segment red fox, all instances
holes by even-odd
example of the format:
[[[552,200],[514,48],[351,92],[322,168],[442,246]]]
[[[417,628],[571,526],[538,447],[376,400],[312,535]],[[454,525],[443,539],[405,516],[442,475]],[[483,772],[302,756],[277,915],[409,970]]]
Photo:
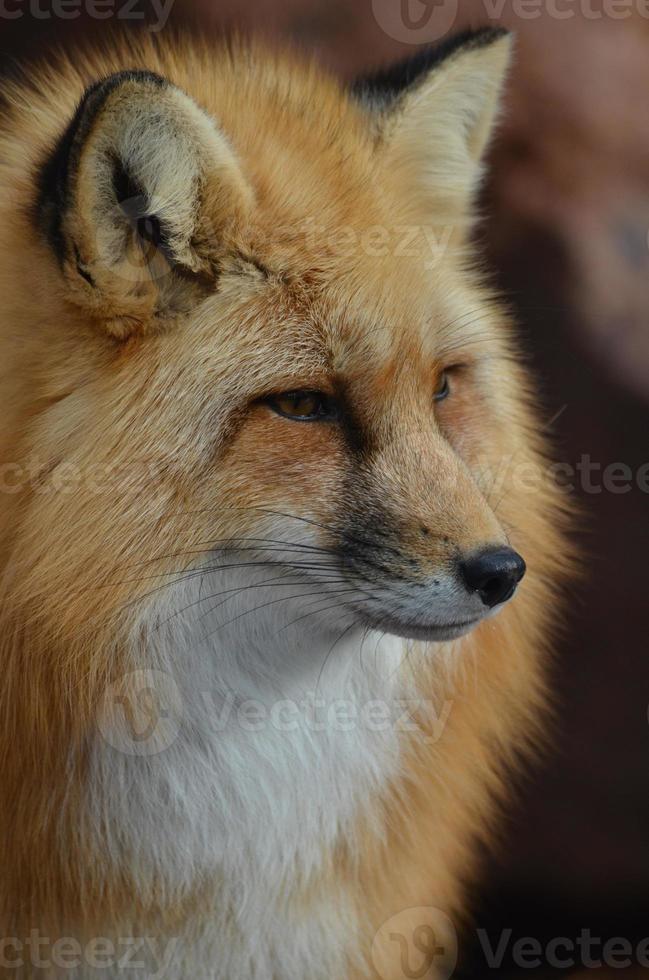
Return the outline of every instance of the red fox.
[[[457,918],[464,913],[478,842],[491,836],[508,766],[537,741],[545,702],[543,667],[565,555],[559,491],[516,476],[542,468],[545,450],[525,371],[518,364],[507,315],[480,273],[471,242],[474,201],[510,55],[510,37],[487,29],[348,87],[311,64],[251,42],[128,38],[49,61],[4,85],[0,122],[1,568],[0,968],[3,975],[241,980],[339,980],[451,975]]]

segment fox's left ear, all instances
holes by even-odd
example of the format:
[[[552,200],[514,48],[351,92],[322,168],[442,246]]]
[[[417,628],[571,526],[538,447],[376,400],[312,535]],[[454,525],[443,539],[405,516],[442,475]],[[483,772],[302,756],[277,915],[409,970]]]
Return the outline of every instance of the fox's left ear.
[[[494,125],[511,53],[511,34],[499,27],[462,35],[439,47],[426,50],[401,65],[356,83],[355,92],[371,113],[380,151],[386,154],[389,171],[413,193],[413,211],[436,223],[461,226],[467,223],[482,173],[482,159]]]
[[[175,84],[149,71],[120,71],[94,84],[86,92],[70,124],[41,172],[36,220],[58,261],[64,295],[106,331],[118,338],[162,328],[193,309],[216,287],[226,237],[250,209],[253,194],[230,142],[212,118]]]

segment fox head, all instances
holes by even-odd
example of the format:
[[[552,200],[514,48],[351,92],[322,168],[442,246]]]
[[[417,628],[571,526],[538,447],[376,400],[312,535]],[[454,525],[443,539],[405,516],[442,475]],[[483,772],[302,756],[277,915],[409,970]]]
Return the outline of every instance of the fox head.
[[[67,663],[108,641],[118,650],[153,647],[161,622],[198,620],[226,639],[236,624],[241,662],[253,648],[263,652],[302,621],[299,663],[308,661],[311,639],[375,630],[401,637],[446,642],[472,629],[511,600],[524,573],[527,539],[516,527],[534,523],[515,488],[489,481],[503,458],[534,459],[523,378],[512,356],[505,317],[475,270],[470,242],[473,207],[509,57],[511,39],[501,31],[486,31],[393,73],[375,76],[349,90],[316,70],[245,46],[214,52],[195,45],[124,50],[41,71],[29,87],[10,94],[11,137],[4,136],[14,186],[6,217],[2,328],[7,357],[5,430],[4,591],[17,623],[67,652]],[[91,669],[104,669],[90,652]]]

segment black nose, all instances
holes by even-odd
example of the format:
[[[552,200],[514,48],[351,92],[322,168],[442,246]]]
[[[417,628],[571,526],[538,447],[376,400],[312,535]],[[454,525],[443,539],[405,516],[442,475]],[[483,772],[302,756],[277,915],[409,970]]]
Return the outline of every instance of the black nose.
[[[484,550],[465,560],[461,564],[462,577],[469,591],[478,593],[483,603],[490,608],[509,600],[526,571],[525,562],[519,554],[510,548],[492,548]]]

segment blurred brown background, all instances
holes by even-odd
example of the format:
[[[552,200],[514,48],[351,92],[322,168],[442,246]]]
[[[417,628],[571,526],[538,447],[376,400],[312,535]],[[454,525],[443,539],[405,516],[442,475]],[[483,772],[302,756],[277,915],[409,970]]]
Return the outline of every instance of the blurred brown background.
[[[604,939],[622,936],[633,944],[649,935],[649,652],[647,644],[649,539],[649,479],[642,490],[634,481],[649,453],[649,1],[628,0],[246,0],[176,0],[170,22],[191,19],[204,33],[235,24],[293,41],[346,77],[401,57],[462,28],[504,23],[517,33],[517,58],[484,202],[485,219],[479,233],[487,247],[495,277],[517,312],[524,343],[540,381],[548,428],[555,438],[557,459],[574,465],[587,456],[598,469],[575,489],[584,513],[581,532],[585,579],[570,597],[571,619],[555,665],[558,718],[553,749],[544,765],[521,787],[502,852],[489,858],[481,894],[475,894],[475,923],[462,943],[465,977],[488,975],[475,928],[483,928],[496,946],[503,929],[544,942],[554,937],[578,938],[583,928]],[[59,37],[106,30],[105,24],[85,15],[64,19],[44,0],[7,0],[0,15],[0,54],[5,70]],[[613,463],[629,467],[631,489],[602,485],[602,472]],[[510,975],[549,977],[563,972],[547,964]],[[156,21],[150,0],[139,0],[134,10]],[[596,971],[600,977],[618,975],[613,969]],[[636,965],[625,970],[628,976],[640,976]],[[496,975],[510,976],[505,964]]]

